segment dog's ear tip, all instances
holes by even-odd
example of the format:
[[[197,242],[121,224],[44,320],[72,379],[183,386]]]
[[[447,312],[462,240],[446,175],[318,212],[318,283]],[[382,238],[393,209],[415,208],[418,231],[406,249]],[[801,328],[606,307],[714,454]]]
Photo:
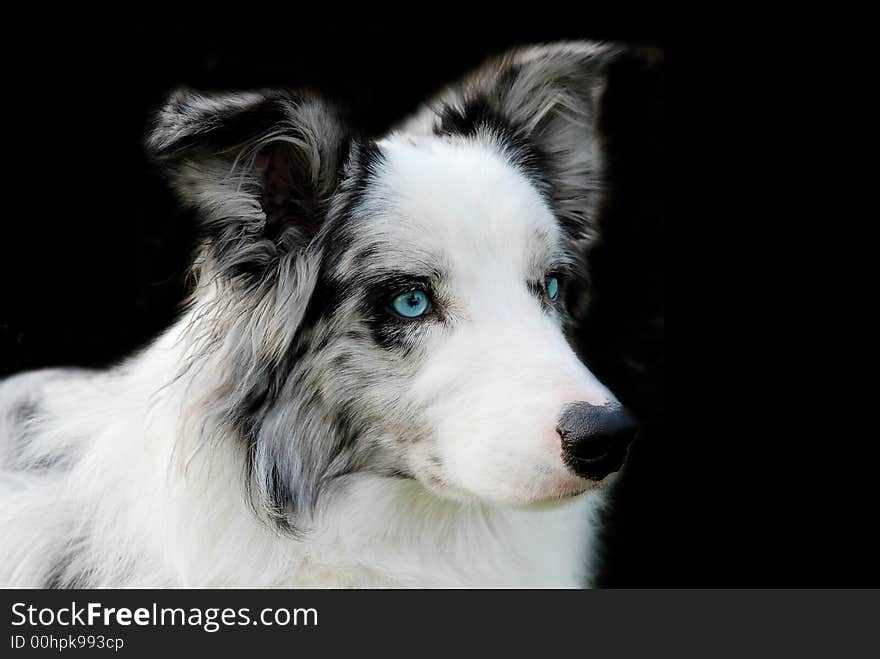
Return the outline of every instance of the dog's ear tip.
[[[143,141],[145,152],[150,159],[159,162],[164,162],[174,157],[178,150],[175,147],[175,137],[168,131],[166,127],[156,122],[148,129]]]
[[[147,154],[156,159],[163,160],[175,157],[190,144],[195,136],[209,131],[229,118],[221,119],[224,115],[232,116],[253,108],[269,100],[280,98],[280,93],[272,91],[234,92],[202,92],[186,86],[181,86],[169,91],[152,115],[144,141]]]
[[[208,142],[218,142],[213,145],[222,148],[248,142],[265,127],[294,119],[300,107],[313,105],[329,115],[331,108],[318,96],[281,88],[259,89],[247,91],[201,91],[184,86],[171,90],[152,115],[144,140],[145,149],[151,158],[161,161],[177,158]]]
[[[198,94],[188,87],[179,87],[169,92],[151,114],[143,141],[148,156],[157,160],[163,160],[173,153],[172,147],[176,140],[176,136],[180,135],[186,122],[185,115],[187,107]]]

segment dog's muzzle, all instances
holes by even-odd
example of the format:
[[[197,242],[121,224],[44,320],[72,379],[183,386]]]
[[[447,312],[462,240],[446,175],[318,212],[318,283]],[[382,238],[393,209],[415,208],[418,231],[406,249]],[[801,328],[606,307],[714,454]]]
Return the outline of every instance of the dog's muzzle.
[[[556,429],[562,440],[562,456],[565,463],[572,471],[580,477],[597,481],[620,469],[626,457],[629,446],[636,435],[638,428],[634,419],[619,405],[594,406],[584,402],[577,402],[566,405],[563,409]]]

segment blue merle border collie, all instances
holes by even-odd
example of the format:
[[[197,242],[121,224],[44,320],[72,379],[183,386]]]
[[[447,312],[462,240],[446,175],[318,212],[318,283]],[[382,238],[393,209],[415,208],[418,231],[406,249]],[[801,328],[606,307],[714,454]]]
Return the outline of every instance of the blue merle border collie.
[[[194,259],[195,289],[179,320],[145,350],[106,372],[58,369],[19,374],[0,384],[0,585],[42,587],[298,586],[303,587],[576,587],[590,584],[596,517],[611,475],[619,470],[636,429],[628,414],[574,353],[566,338],[571,309],[581,298],[584,246],[595,237],[595,217],[602,195],[601,140],[595,129],[607,66],[620,50],[614,45],[566,43],[516,50],[494,60],[446,90],[382,139],[369,139],[350,131],[334,108],[317,96],[278,90],[213,94],[174,92],[155,118],[146,145],[186,204],[197,209],[206,235]]]

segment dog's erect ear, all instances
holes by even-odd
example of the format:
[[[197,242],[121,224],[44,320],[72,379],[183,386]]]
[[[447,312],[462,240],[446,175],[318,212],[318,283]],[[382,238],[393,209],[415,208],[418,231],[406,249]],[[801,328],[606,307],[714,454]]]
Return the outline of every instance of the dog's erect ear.
[[[589,237],[595,232],[595,217],[601,189],[601,162],[597,131],[598,109],[605,84],[605,74],[608,64],[623,50],[618,46],[578,43],[565,43],[516,50],[488,63],[460,84],[441,94],[438,120],[434,129],[437,134],[478,130],[480,122],[499,118],[510,123],[517,136],[528,140],[540,157],[542,167],[549,170],[547,178],[557,214],[570,234],[576,237]]]
[[[323,220],[348,150],[349,135],[332,108],[320,99],[281,91],[269,91],[208,95],[186,90],[174,92],[156,116],[147,140],[148,152],[166,168],[174,186],[186,203],[198,209],[207,232],[209,244],[220,270],[234,276],[263,274],[284,254],[307,245]]]

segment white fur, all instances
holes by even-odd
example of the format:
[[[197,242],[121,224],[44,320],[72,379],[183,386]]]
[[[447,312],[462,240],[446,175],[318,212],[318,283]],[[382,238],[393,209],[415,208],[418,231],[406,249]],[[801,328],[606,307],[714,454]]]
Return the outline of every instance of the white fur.
[[[400,264],[423,261],[443,266],[446,323],[428,337],[425,361],[411,388],[400,397],[418,409],[425,409],[438,435],[442,470],[423,484],[443,494],[517,504],[583,490],[587,485],[563,465],[556,426],[561,407],[575,400],[602,406],[614,399],[573,353],[563,337],[558,320],[542,312],[540,303],[524,284],[530,277],[542,282],[546,267],[555,257],[564,258],[559,227],[537,190],[490,145],[456,144],[425,138],[396,138],[381,143],[388,157],[376,196],[382,199],[371,227],[377,234],[386,231],[403,247],[393,258]],[[420,474],[430,470],[416,450],[410,458],[414,473]]]
[[[350,479],[316,521],[315,530],[300,541],[282,535],[256,518],[240,490],[243,456],[234,438],[213,438],[211,447],[182,454],[177,444],[197,446],[201,440],[179,435],[187,425],[187,399],[198,395],[199,379],[179,379],[162,388],[184,357],[183,332],[191,317],[186,317],[143,354],[113,372],[38,384],[50,405],[51,418],[63,419],[63,425],[45,427],[30,455],[57,451],[56,439],[78,436],[89,440],[70,447],[82,457],[71,472],[26,476],[17,471],[15,486],[5,480],[0,511],[0,583],[7,586],[41,587],[57,551],[74,548],[100,569],[90,577],[97,586],[167,587],[228,586],[366,587],[583,586],[587,578],[588,524],[600,498],[583,495],[561,502],[522,508],[450,501],[429,494],[416,482],[366,476]],[[5,381],[0,395],[21,388],[32,373]]]
[[[604,500],[597,484],[577,477],[564,465],[556,425],[562,407],[575,400],[604,405],[614,398],[576,357],[564,338],[561,315],[529,286],[572,257],[546,197],[490,131],[466,137],[432,136],[422,116],[378,143],[384,158],[358,213],[357,240],[382,249],[363,265],[335,263],[336,271],[440,271],[438,318],[409,331],[414,356],[407,361],[376,350],[359,352],[358,368],[373,375],[367,387],[342,375],[333,380],[331,352],[353,348],[343,341],[328,344],[316,383],[343,392],[358,389],[364,413],[375,419],[360,459],[401,469],[412,478],[383,477],[378,470],[323,467],[320,501],[292,534],[285,534],[254,510],[245,485],[248,447],[217,399],[239,396],[235,378],[249,378],[288,354],[313,289],[320,257],[316,241],[284,251],[259,237],[263,221],[255,149],[228,161],[180,161],[175,174],[183,197],[209,215],[206,223],[239,220],[223,237],[227,244],[254,236],[244,255],[276,264],[278,281],[255,289],[256,300],[241,296],[202,253],[194,302],[175,325],[140,354],[105,372],[54,370],[18,375],[0,386],[0,585],[40,587],[57,579],[91,586],[508,587],[581,587],[590,581],[594,519]],[[499,106],[520,108],[548,152],[566,165],[557,210],[589,227],[598,161],[585,129],[599,82],[574,76],[602,50],[572,44],[518,53],[511,63],[533,62],[510,90],[496,94]],[[229,107],[241,109],[262,101],[259,94],[204,97],[186,91],[173,97],[158,119],[151,147],[173,149],[179,138],[201,134]],[[296,451],[323,451],[326,446],[311,441],[321,428],[282,425],[293,412],[272,419],[272,438],[285,440],[285,451],[264,442],[251,455],[261,476],[281,460],[282,473],[296,479],[306,471]],[[324,182],[337,165],[315,136],[330,131],[318,105],[293,104],[294,137],[271,135],[307,153],[312,183]],[[478,87],[497,77],[497,66],[467,83]],[[282,388],[275,406],[284,406],[291,391]],[[272,505],[258,486],[257,507]],[[355,316],[353,300],[338,313]],[[35,413],[18,418],[32,401]]]

